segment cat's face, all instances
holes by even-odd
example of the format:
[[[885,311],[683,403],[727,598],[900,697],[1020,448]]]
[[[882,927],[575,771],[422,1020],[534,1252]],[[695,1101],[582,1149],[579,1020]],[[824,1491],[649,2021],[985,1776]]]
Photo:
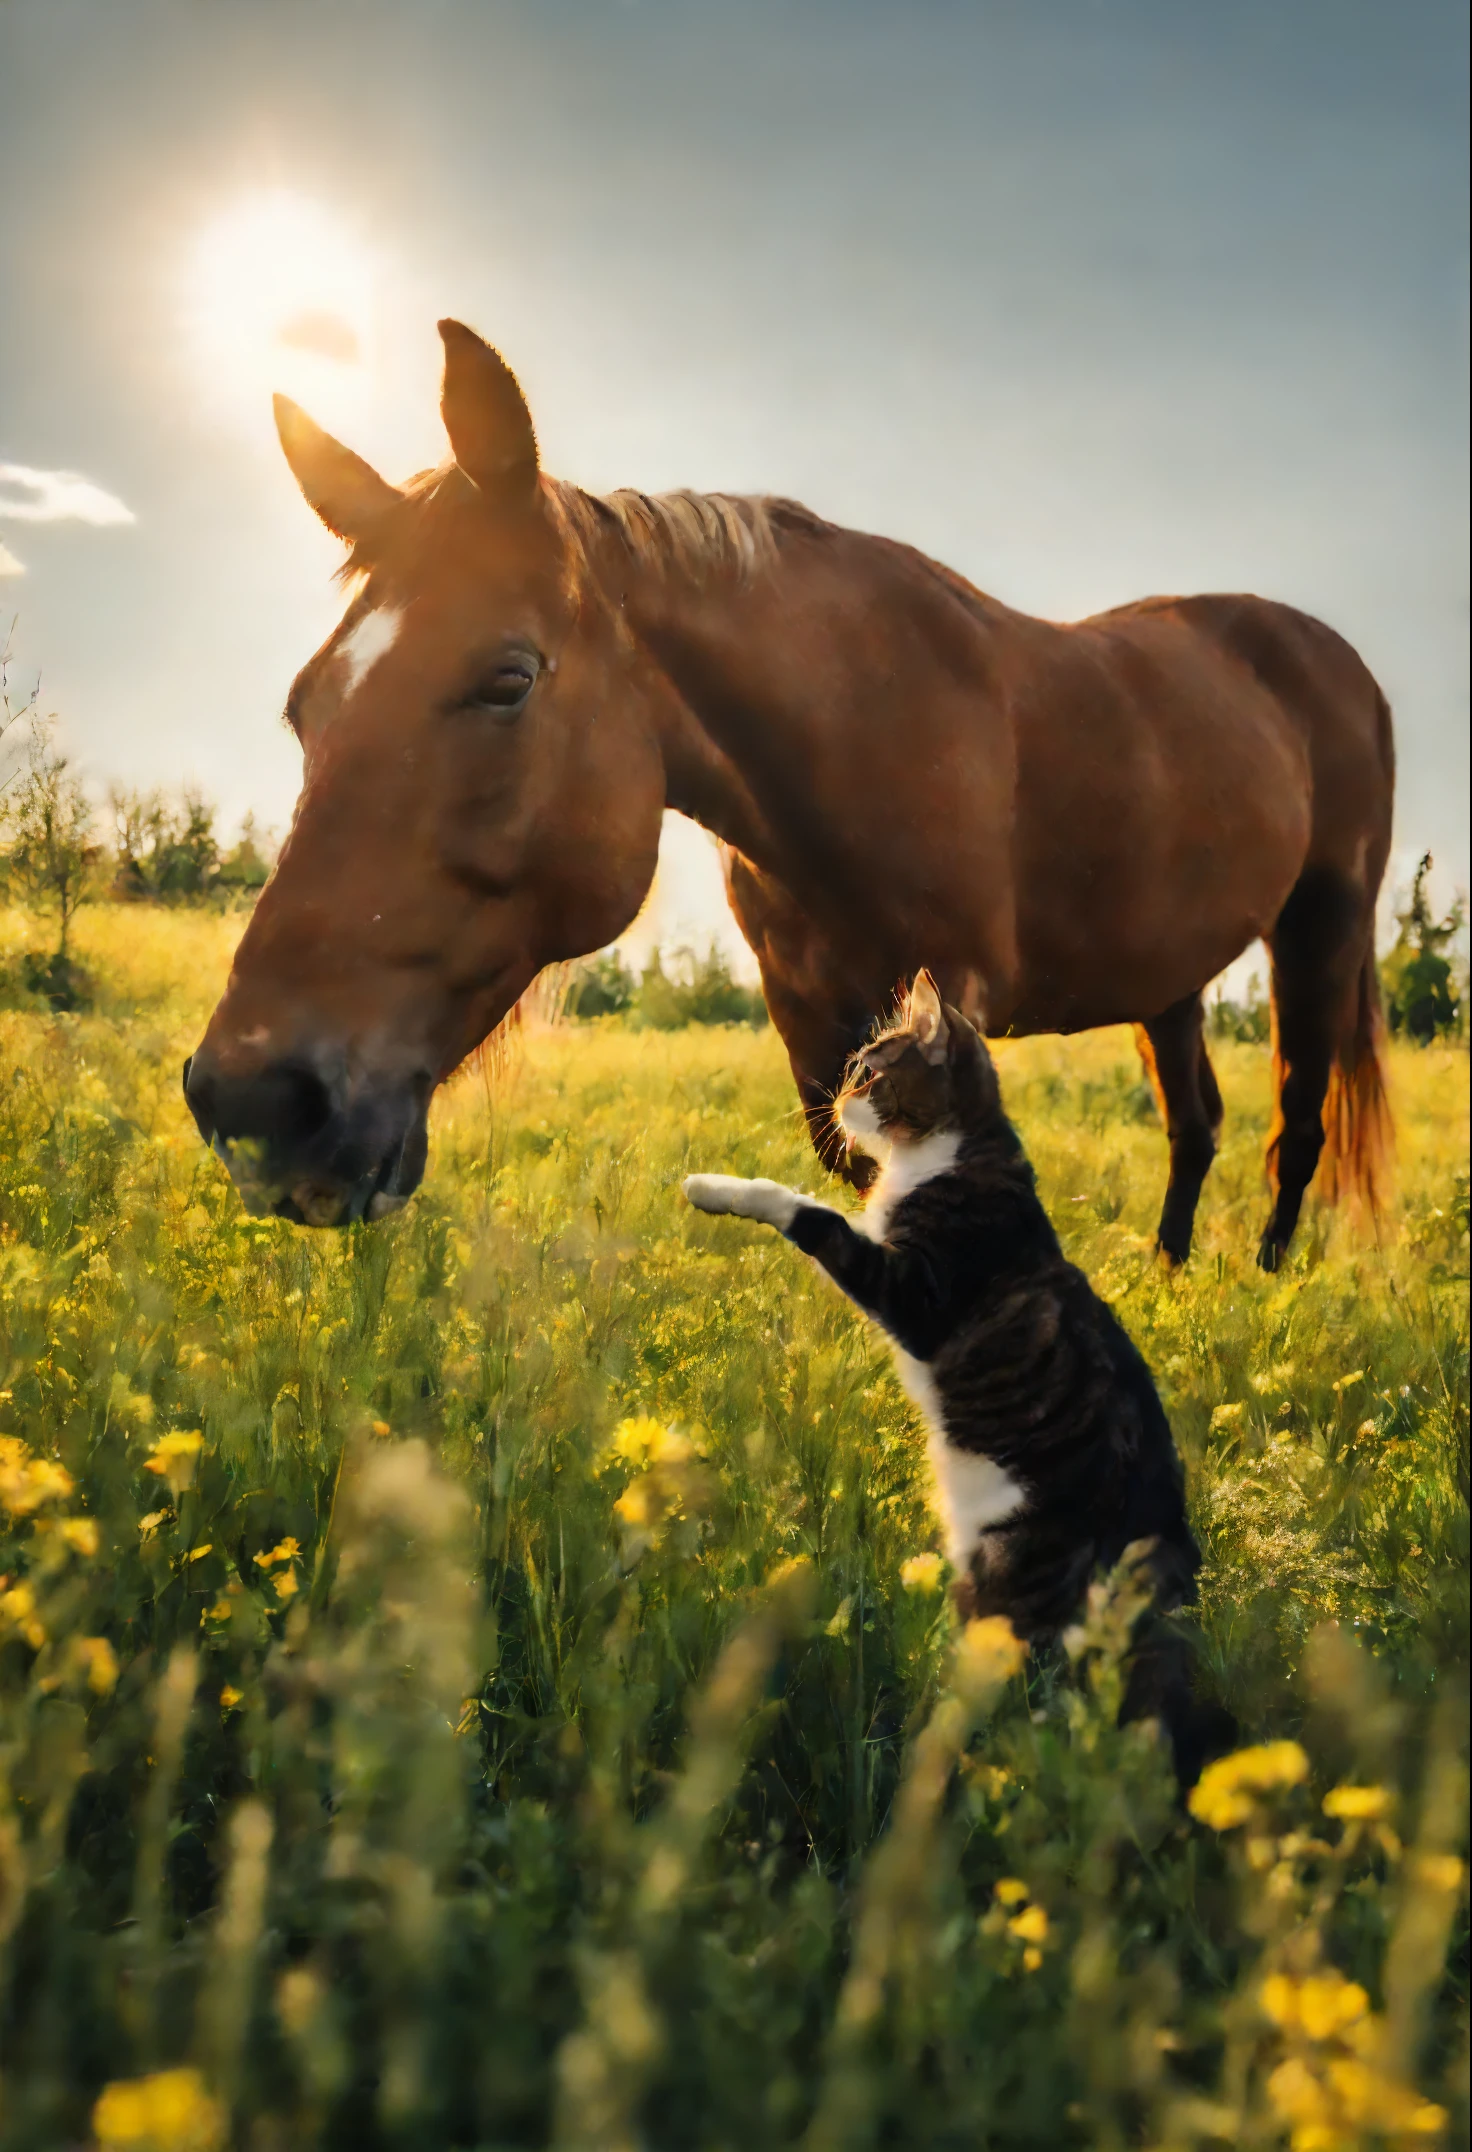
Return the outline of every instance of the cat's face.
[[[853,1058],[835,1104],[835,1117],[849,1145],[881,1156],[895,1143],[915,1142],[938,1132],[976,1127],[1000,1110],[1000,1095],[989,1054],[979,1034],[959,1010],[942,1001],[930,973],[920,971],[896,1021],[880,1033]]]

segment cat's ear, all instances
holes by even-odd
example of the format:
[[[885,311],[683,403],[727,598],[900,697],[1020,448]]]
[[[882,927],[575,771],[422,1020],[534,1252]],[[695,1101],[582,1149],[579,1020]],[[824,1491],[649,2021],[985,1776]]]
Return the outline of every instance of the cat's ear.
[[[949,1034],[941,999],[936,983],[928,970],[922,969],[917,974],[911,989],[907,1011],[907,1024],[925,1060],[938,1065],[946,1059],[949,1047]]]

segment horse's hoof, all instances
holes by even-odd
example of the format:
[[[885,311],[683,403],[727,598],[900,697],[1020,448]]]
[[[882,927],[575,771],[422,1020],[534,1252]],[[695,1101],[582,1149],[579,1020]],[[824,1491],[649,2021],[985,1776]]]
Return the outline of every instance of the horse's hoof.
[[[1268,1273],[1275,1273],[1279,1270],[1287,1249],[1269,1232],[1265,1232],[1259,1247],[1257,1259],[1259,1268]]]
[[[1168,1273],[1174,1273],[1184,1266],[1190,1253],[1189,1246],[1182,1250],[1169,1246],[1164,1240],[1156,1239],[1156,1256],[1159,1266]]]

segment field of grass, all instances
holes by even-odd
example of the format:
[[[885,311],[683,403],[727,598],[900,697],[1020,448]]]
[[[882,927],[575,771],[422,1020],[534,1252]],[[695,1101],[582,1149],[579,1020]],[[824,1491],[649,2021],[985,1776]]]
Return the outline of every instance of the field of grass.
[[[1268,1096],[1264,1048],[1219,1049],[1228,1127],[1188,1272],[1167,1278],[1150,1259],[1165,1151],[1127,1034],[1002,1045],[1003,1086],[1066,1244],[1142,1343],[1173,1412],[1207,1564],[1199,1625],[1204,1676],[1236,1711],[1248,1749],[1183,1814],[1149,1730],[1114,1726],[1131,1586],[1099,1592],[1070,1657],[1022,1665],[991,1629],[954,1633],[916,1427],[875,1334],[775,1235],[687,1210],[677,1182],[692,1167],[819,1183],[771,1032],[627,1033],[612,1020],[526,1036],[498,1073],[470,1069],[438,1104],[427,1185],[400,1218],[335,1237],[247,1219],[183,1113],[178,1071],[222,982],[238,919],[98,907],[76,937],[100,992],[88,1017],[0,1011],[0,2137],[5,2152],[84,2146],[720,2152],[926,2148],[1430,2145],[1466,2141],[1467,1053],[1394,1050],[1400,1190],[1378,1248],[1313,1206],[1281,1276],[1254,1270]],[[0,963],[27,930],[0,914]]]

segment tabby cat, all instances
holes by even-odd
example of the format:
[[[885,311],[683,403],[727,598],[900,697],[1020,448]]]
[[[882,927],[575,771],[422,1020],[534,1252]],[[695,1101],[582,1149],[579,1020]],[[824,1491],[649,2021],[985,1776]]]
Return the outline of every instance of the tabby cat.
[[[1030,1643],[1046,1644],[1078,1617],[1092,1574],[1115,1564],[1131,1542],[1149,1541],[1157,1616],[1194,1599],[1200,1555],[1186,1517],[1182,1466],[1149,1371],[1129,1336],[1080,1270],[1065,1259],[1018,1138],[1003,1109],[995,1068],[980,1034],[921,970],[897,1020],[855,1056],[834,1110],[845,1139],[880,1165],[860,1221],[772,1181],[697,1173],[682,1184],[694,1207],[770,1223],[822,1266],[845,1293],[889,1334],[901,1378],[923,1416],[958,1604],[966,1614],[1004,1614]],[[1186,1639],[1153,1617],[1138,1647],[1124,1715],[1163,1720],[1182,1784],[1191,1783],[1208,1754],[1230,1743],[1230,1721],[1192,1699]]]

